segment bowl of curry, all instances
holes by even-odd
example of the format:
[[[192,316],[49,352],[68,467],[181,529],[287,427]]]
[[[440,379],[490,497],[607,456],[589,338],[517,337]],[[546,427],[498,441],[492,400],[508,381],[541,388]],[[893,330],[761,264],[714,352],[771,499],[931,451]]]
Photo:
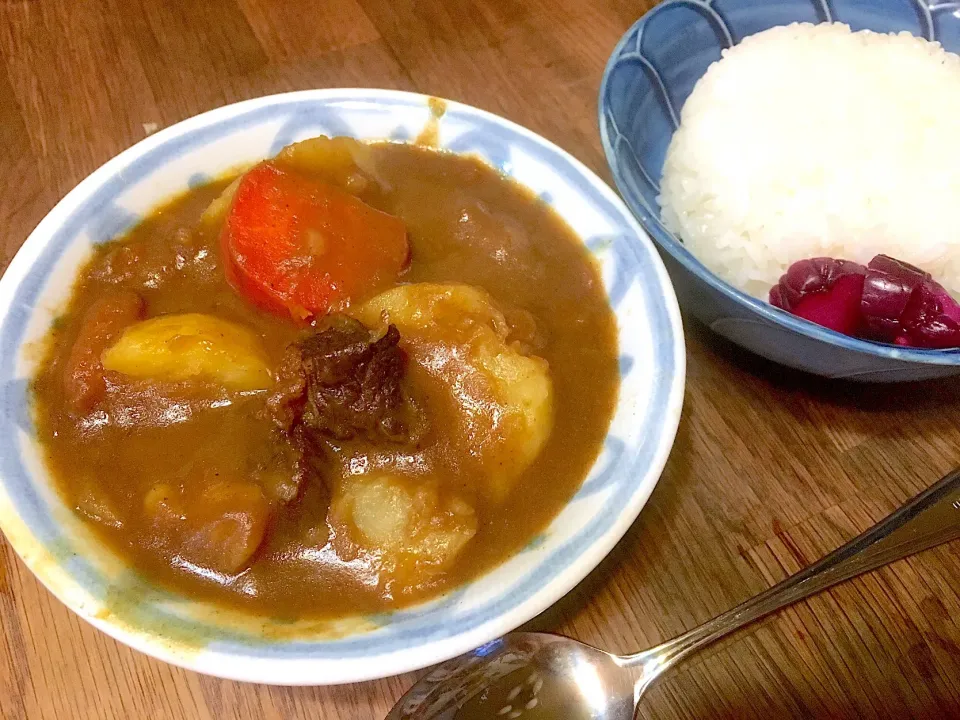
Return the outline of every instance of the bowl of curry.
[[[392,675],[439,662],[509,631],[556,602],[596,565],[635,520],[660,475],[679,423],[684,373],[683,334],[673,290],[652,244],[614,193],[571,155],[519,126],[475,108],[407,93],[375,90],[320,90],[257,99],[209,112],[150,136],[101,167],[60,202],[29,237],[0,282],[0,385],[3,389],[0,526],[38,579],[74,611],[121,642],[172,663],[227,678],[284,684],[332,684]]]

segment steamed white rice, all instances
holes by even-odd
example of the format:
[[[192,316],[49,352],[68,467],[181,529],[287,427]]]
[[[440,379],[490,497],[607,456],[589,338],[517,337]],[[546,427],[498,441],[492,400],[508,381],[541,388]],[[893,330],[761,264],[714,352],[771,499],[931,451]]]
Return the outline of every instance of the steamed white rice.
[[[701,78],[681,111],[681,126],[672,139],[665,161],[660,199],[663,221],[706,266],[730,283],[763,299],[793,261],[825,255],[867,263],[875,254],[884,253],[926,269],[954,295],[960,295],[960,57],[910,34],[886,35],[865,31],[853,33],[843,24],[795,24],[755,34],[728,51]]]

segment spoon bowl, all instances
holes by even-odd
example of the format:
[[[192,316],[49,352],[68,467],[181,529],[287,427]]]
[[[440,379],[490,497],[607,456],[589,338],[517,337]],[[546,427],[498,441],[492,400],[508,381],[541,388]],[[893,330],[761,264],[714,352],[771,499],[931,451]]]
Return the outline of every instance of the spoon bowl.
[[[562,718],[566,720],[590,720],[594,718],[629,719],[633,717],[637,681],[642,670],[624,664],[624,659],[575,640],[552,634],[517,632],[493,641],[471,652],[440,665],[423,678],[392,710],[387,720],[458,720]]]

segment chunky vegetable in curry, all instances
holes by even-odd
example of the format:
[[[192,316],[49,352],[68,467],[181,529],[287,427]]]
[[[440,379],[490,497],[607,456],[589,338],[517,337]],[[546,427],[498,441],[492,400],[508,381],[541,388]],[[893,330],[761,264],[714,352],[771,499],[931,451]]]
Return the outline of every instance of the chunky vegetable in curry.
[[[454,586],[505,559],[539,533],[577,489],[597,455],[615,404],[618,377],[615,322],[596,269],[570,229],[541,201],[478,161],[413,146],[318,138],[291,146],[233,180],[198,188],[160,208],[125,236],[100,247],[81,274],[63,321],[52,328],[48,353],[35,382],[38,428],[54,475],[72,506],[146,578],[186,594],[280,617],[330,617],[398,606]]]

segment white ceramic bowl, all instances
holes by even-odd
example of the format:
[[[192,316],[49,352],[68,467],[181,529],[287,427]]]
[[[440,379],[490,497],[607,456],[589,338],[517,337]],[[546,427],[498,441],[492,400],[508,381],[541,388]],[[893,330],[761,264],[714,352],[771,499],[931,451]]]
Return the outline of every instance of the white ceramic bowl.
[[[673,442],[681,411],[685,363],[682,327],[673,289],[652,243],[617,196],[578,161],[535,134],[489,113],[449,101],[439,125],[439,146],[457,153],[474,153],[539,194],[563,216],[596,256],[618,321],[622,379],[618,404],[603,452],[580,490],[545,532],[501,566],[444,597],[401,611],[324,623],[290,623],[269,618],[251,620],[150,587],[93,537],[54,491],[37,446],[29,410],[28,387],[38,359],[35,348],[69,295],[72,279],[93,245],[113,237],[166,198],[235,166],[268,157],[288,143],[320,134],[403,141],[416,137],[432,116],[425,96],[381,90],[317,90],[266,97],[218,109],[180,123],[147,138],[101,167],[66,196],[31,234],[0,282],[0,399],[0,527],[31,570],[68,607],[112,637],[160,659],[204,673],[240,680],[280,684],[335,684],[389,676],[442,661],[506,633],[546,609],[579,582],[614,546],[637,516],[657,482]]]

